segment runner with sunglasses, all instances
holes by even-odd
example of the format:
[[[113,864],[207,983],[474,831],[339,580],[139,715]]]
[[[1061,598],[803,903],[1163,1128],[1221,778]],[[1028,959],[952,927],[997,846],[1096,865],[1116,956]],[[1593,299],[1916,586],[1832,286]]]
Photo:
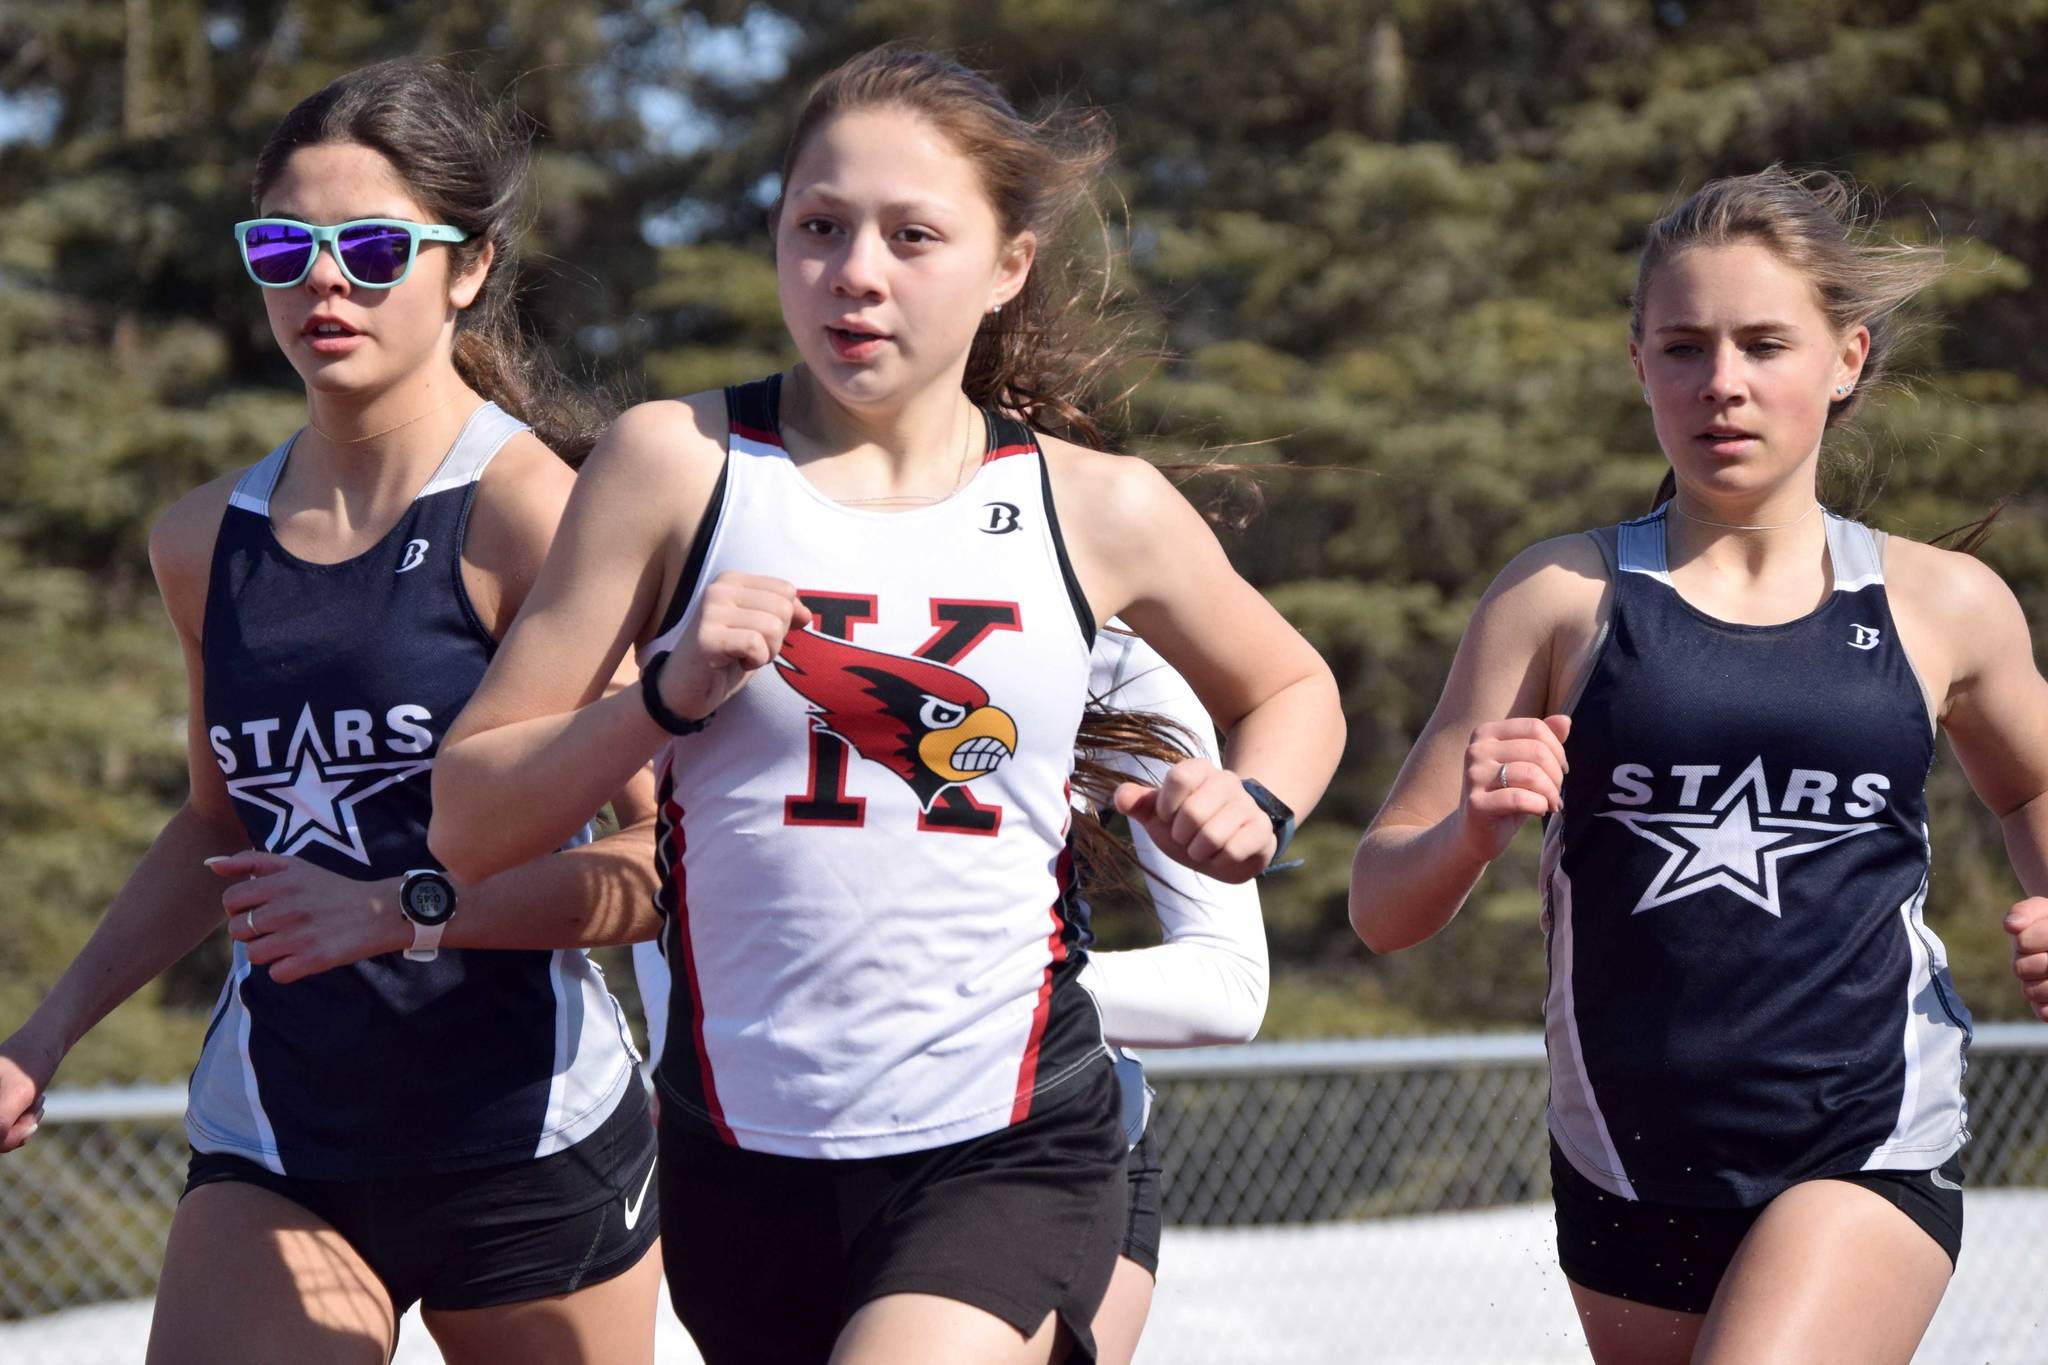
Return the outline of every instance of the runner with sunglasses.
[[[1097,628],[1120,615],[1180,670],[1228,731],[1231,769],[1189,758],[1154,785],[1126,781],[1113,797],[1178,863],[1237,882],[1263,870],[1326,785],[1343,741],[1335,684],[1318,654],[1234,571],[1199,514],[1145,461],[1099,454],[1093,380],[1117,360],[1085,339],[1095,320],[1058,283],[1073,262],[1060,230],[1108,155],[1100,117],[1029,122],[983,77],[929,54],[885,50],[860,56],[821,80],[797,119],[772,220],[783,317],[802,362],[785,375],[632,410],[615,424],[583,473],[539,585],[442,755],[433,845],[456,870],[480,876],[558,843],[583,804],[659,757],[663,931],[676,975],[660,1086],[665,1261],[673,1304],[710,1364],[798,1361],[904,1365],[1093,1359],[1091,1327],[1125,1236],[1128,1148],[1100,1015],[1087,993],[1067,846],[1071,777]],[[601,695],[619,660],[639,650],[649,668],[638,696]]]
[[[451,1363],[650,1361],[657,1276],[653,1126],[616,1005],[579,947],[643,932],[652,881],[651,788],[644,776],[621,780],[621,833],[461,886],[436,866],[425,844],[435,752],[533,583],[574,479],[560,457],[587,449],[592,430],[521,342],[510,310],[524,146],[507,119],[438,67],[393,62],[347,75],[288,113],[258,157],[255,218],[234,231],[280,347],[305,384],[308,423],[252,468],[192,492],[163,516],[151,539],[152,564],[188,665],[190,793],[44,1004],[0,1049],[0,1151],[23,1142],[61,1057],[96,1021],[228,919],[233,961],[190,1084],[188,1183],[171,1228],[150,1342],[150,1362],[389,1360],[399,1317],[413,1302]]]

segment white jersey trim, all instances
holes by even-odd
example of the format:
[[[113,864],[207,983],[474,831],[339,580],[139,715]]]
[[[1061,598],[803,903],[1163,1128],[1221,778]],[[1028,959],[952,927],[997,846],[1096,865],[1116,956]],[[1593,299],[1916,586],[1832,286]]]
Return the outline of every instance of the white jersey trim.
[[[1545,842],[1550,943],[1550,983],[1546,1008],[1546,1047],[1550,1064],[1551,1088],[1547,1119],[1560,1148],[1575,1169],[1606,1192],[1632,1201],[1639,1198],[1625,1172],[1601,1110],[1584,1061],[1575,1014],[1572,899],[1570,879],[1556,863],[1563,821],[1557,820]]]
[[[1925,928],[1922,916],[1928,882],[1924,879],[1914,896],[1900,906],[1901,921],[1911,957],[1904,998],[1902,1052],[1905,1070],[1898,1119],[1892,1132],[1862,1165],[1865,1170],[1903,1168],[1924,1169],[1939,1166],[1968,1142],[1967,1105],[1961,1086],[1969,1037],[1968,1027],[1953,1019],[1942,980],[1947,971],[1937,939]]]
[[[189,1144],[197,1151],[230,1153],[252,1159],[274,1173],[285,1174],[274,1131],[262,1101],[257,1073],[249,1049],[253,1017],[241,1000],[241,987],[252,971],[244,943],[235,942],[226,988],[226,1009],[215,1031],[232,1030],[235,1076],[218,1076],[224,1050],[205,1046],[192,1079],[185,1123]],[[208,1095],[231,1111],[237,1101],[246,1106],[247,1137],[228,1136],[207,1125]]]

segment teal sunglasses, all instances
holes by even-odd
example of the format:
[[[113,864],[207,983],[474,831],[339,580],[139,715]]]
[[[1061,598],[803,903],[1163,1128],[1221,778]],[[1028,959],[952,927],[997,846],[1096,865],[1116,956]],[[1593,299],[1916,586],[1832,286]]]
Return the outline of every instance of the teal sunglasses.
[[[267,288],[286,288],[298,285],[309,275],[322,243],[329,245],[343,275],[355,286],[378,289],[393,288],[408,278],[422,241],[461,243],[469,235],[456,227],[388,219],[361,219],[323,227],[283,218],[261,218],[237,223],[234,230],[246,270],[255,283]]]

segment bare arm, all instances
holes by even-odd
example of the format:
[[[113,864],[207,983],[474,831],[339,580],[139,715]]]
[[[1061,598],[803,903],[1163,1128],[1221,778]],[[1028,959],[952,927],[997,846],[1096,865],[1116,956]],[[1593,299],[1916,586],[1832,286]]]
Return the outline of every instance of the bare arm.
[[[477,692],[445,738],[435,766],[431,849],[459,881],[478,882],[558,846],[615,792],[635,780],[668,736],[645,712],[637,687],[608,691],[631,647],[652,637],[712,492],[722,460],[723,414],[709,394],[685,403],[646,403],[621,417],[585,463],[538,581]],[[704,692],[705,673],[679,657],[660,679],[672,710],[688,706],[692,689]]]
[[[1154,794],[1134,783],[1118,793],[1117,803],[1175,859],[1223,881],[1241,881],[1263,869],[1274,854],[1271,825],[1238,783],[1238,776],[1256,778],[1304,820],[1319,801],[1343,752],[1345,727],[1334,677],[1318,653],[1233,568],[1204,520],[1154,467],[1141,460],[1107,456],[1048,439],[1047,458],[1074,568],[1098,620],[1119,615],[1184,676],[1227,735],[1226,771],[1197,759],[1175,766]]]
[[[185,658],[189,696],[187,743],[191,791],[109,905],[90,939],[32,1015],[0,1048],[0,1152],[19,1146],[33,1131],[40,1100],[65,1055],[102,1018],[199,944],[219,921],[218,883],[202,860],[243,847],[247,839],[206,738],[199,631],[215,532],[226,501],[229,479],[190,494],[161,518],[150,539],[152,564]]]
[[[1499,856],[1524,820],[1560,808],[1569,720],[1551,713],[1562,701],[1563,684],[1585,666],[1607,580],[1597,547],[1581,535],[1532,546],[1505,569],[1474,611],[1436,709],[1355,853],[1349,912],[1353,927],[1374,952],[1390,952],[1427,939],[1450,921],[1490,862]],[[1512,785],[1503,789],[1497,780],[1503,764],[1513,764]]]
[[[478,883],[457,886],[458,913],[447,923],[440,943],[448,948],[539,949],[607,946],[653,938],[661,922],[653,901],[655,828],[650,775],[643,773],[613,801],[623,825],[603,838],[523,863]],[[230,884],[220,890],[216,914],[225,912],[230,935],[246,945],[250,962],[267,967],[274,982],[287,984],[330,969],[411,947],[414,929],[398,908],[399,878],[365,882],[334,874],[298,858],[247,849],[211,863],[214,874]]]
[[[2017,600],[1997,574],[1974,558],[1894,539],[1887,554],[1902,572],[1891,575],[1902,616],[1936,644],[1933,668],[1947,673],[1949,682],[1937,706],[1941,723],[1977,795],[1999,820],[2012,868],[2027,896],[2008,911],[2004,926],[2015,942],[2015,970],[2031,1009],[2048,1021],[2048,687],[2035,662],[2029,630]]]

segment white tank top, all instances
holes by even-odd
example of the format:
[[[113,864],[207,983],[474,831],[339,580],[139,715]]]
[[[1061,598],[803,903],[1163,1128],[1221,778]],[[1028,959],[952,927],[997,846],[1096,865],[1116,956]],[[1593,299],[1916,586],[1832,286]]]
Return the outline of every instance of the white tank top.
[[[808,1157],[853,1158],[927,1149],[995,1131],[1056,1100],[1105,1056],[1098,1013],[1077,979],[1083,959],[1065,844],[1074,741],[1086,696],[1094,622],[1066,561],[1038,443],[1020,423],[990,414],[987,456],[967,485],[939,505],[883,514],[830,501],[800,474],[776,436],[777,379],[728,390],[731,435],[724,471],[652,656],[693,630],[704,586],[729,569],[792,581],[816,616],[696,734],[671,740],[657,757],[664,947],[674,973],[669,1039],[658,1077],[667,1111],[745,1149]]]

